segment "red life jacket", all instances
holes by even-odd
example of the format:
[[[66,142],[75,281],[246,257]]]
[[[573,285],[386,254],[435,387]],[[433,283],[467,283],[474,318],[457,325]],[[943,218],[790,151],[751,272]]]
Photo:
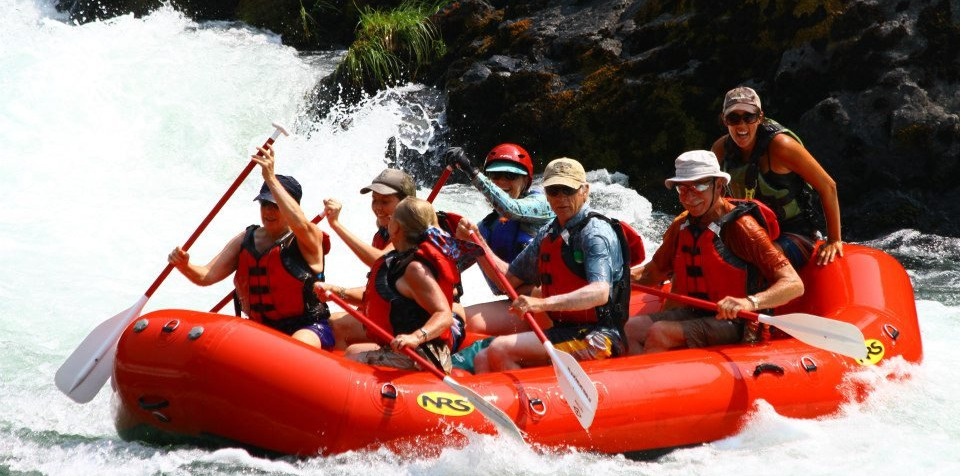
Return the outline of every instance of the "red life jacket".
[[[424,264],[433,274],[448,304],[452,306],[455,287],[460,283],[460,275],[455,262],[445,256],[439,248],[428,240],[424,240],[417,247],[401,253],[394,250],[379,258],[373,265],[370,272],[361,307],[366,315],[378,325],[393,335],[414,333],[428,321],[431,314],[417,304],[415,300],[405,297],[397,290],[396,283],[403,275],[408,265],[415,260]],[[449,329],[438,337],[452,349],[454,345],[452,334]],[[376,341],[376,336],[368,330],[368,337]]]
[[[259,225],[251,225],[246,230],[241,246],[234,283],[240,307],[251,319],[289,334],[307,325],[329,317],[329,312],[325,304],[319,301],[313,291],[313,283],[324,280],[322,276],[316,276],[300,252],[296,238],[291,234],[279,240],[263,253],[258,253],[254,243],[254,234]]]
[[[606,304],[590,309],[574,311],[548,312],[550,318],[558,323],[585,324],[595,324],[616,329],[621,329],[627,318],[630,297],[629,268],[633,259],[628,239],[623,229],[624,225],[618,220],[614,220],[595,212],[590,212],[582,222],[568,230],[570,242],[579,234],[591,219],[596,218],[608,222],[617,235],[623,260],[620,279],[611,285],[612,293]],[[551,231],[545,235],[540,244],[538,264],[542,292],[545,297],[568,293],[588,285],[581,250],[573,250],[558,231]],[[641,239],[639,251],[641,262],[643,250]],[[555,221],[549,226],[559,228],[559,223]]]
[[[765,217],[755,200],[736,200],[737,207],[708,225],[706,229],[698,229],[688,218],[681,226],[673,262],[673,275],[672,284],[674,292],[715,302],[727,296],[744,297],[765,288],[767,284],[755,266],[734,255],[721,239],[721,231],[723,227],[747,215],[751,216],[770,233],[774,232],[778,233],[775,217],[768,221],[773,215]]]
[[[379,250],[383,250],[390,243],[389,239],[389,235],[385,226],[377,230],[374,235],[371,243],[373,247]]]

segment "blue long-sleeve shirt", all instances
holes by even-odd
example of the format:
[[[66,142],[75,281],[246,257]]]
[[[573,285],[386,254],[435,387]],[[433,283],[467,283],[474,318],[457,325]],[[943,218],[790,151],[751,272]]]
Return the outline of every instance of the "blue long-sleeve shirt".
[[[501,189],[482,173],[478,173],[472,183],[488,200],[499,215],[507,219],[520,223],[525,232],[531,235],[535,234],[538,229],[553,219],[555,216],[547,201],[544,193],[529,193],[525,196],[514,199]]]
[[[583,262],[588,282],[606,282],[612,284],[621,278],[623,262],[618,237],[612,227],[602,219],[592,220],[584,226],[580,233],[572,235],[568,234],[569,229],[576,226],[586,219],[591,208],[585,204],[566,224],[561,231],[558,223],[545,226],[539,230],[532,241],[509,266],[509,273],[520,279],[526,284],[540,285],[540,275],[538,263],[540,244],[546,235],[551,232],[568,233],[564,238],[574,250],[580,250],[584,257]]]

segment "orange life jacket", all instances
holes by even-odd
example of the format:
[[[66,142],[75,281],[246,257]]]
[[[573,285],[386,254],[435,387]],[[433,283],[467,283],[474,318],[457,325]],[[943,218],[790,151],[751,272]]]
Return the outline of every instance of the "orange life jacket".
[[[629,279],[630,274],[629,269],[632,258],[629,241],[623,230],[624,225],[618,220],[614,220],[595,212],[590,212],[582,222],[568,230],[570,239],[579,234],[591,219],[600,219],[608,223],[614,230],[618,238],[623,265],[620,280],[611,284],[611,297],[606,304],[590,309],[574,311],[548,312],[551,319],[558,323],[585,324],[596,324],[621,330],[628,316],[630,292]],[[545,297],[572,292],[589,284],[579,250],[573,250],[557,229],[546,234],[540,244],[538,264],[542,292]],[[643,261],[642,239],[639,246],[640,260]],[[559,229],[559,223],[555,221],[549,226]]]
[[[323,276],[315,275],[301,253],[295,236],[291,234],[280,239],[262,253],[257,252],[254,242],[254,234],[259,225],[251,225],[246,230],[241,246],[234,282],[237,297],[241,309],[253,320],[289,334],[305,326],[329,317],[327,306],[318,300],[313,290],[313,283],[323,280]]]
[[[721,240],[721,230],[728,224],[748,215],[752,217],[771,234],[779,232],[772,212],[766,217],[755,200],[732,200],[738,206],[703,229],[698,228],[689,218],[682,223],[673,263],[673,275],[672,284],[674,292],[715,302],[727,296],[744,297],[765,288],[767,283],[756,267],[733,254]]]
[[[460,275],[455,262],[442,253],[440,249],[429,240],[425,240],[416,247],[401,253],[394,250],[379,258],[372,266],[363,298],[362,308],[365,314],[378,325],[393,335],[414,333],[428,321],[431,314],[417,304],[415,300],[405,297],[397,290],[396,283],[403,275],[408,265],[415,260],[424,264],[433,274],[448,304],[452,306],[455,287],[460,283]],[[452,335],[449,329],[438,337],[453,348],[454,344]],[[375,340],[375,335],[368,331],[368,337]]]

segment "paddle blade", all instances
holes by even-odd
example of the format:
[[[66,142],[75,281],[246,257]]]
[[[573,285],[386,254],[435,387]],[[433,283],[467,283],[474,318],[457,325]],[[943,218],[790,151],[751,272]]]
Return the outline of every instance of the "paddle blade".
[[[585,430],[589,429],[593,421],[598,404],[598,393],[596,387],[574,357],[568,353],[556,349],[549,340],[544,342],[544,346],[549,355],[559,382],[561,390],[568,404]]]
[[[59,368],[55,376],[55,384],[59,390],[78,403],[87,403],[93,399],[112,374],[117,342],[124,329],[139,316],[148,299],[145,294],[133,306],[103,322],[92,331],[88,335]]]
[[[776,327],[806,344],[857,359],[867,358],[867,350],[864,336],[860,329],[850,323],[802,313],[792,313],[779,316],[759,315],[759,321]]]
[[[443,381],[455,391],[466,399],[489,420],[494,423],[500,433],[515,439],[520,442],[524,441],[522,433],[516,425],[504,412],[494,405],[483,398],[473,390],[458,383],[451,376],[444,376]]]

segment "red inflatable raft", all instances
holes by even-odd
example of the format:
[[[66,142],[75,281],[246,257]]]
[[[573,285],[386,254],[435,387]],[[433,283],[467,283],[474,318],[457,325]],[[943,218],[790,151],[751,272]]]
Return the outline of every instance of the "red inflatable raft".
[[[116,425],[121,438],[159,444],[182,443],[221,446],[240,446],[270,453],[304,455],[329,454],[387,445],[398,452],[454,444],[465,439],[459,429],[492,434],[496,428],[473,406],[430,373],[400,371],[351,362],[334,353],[316,350],[242,318],[184,310],[161,310],[145,315],[125,331],[119,342],[113,379],[117,394]],[[862,362],[807,345],[789,337],[760,343],[684,350],[581,363],[599,391],[599,405],[589,433],[582,428],[564,400],[553,369],[549,366],[501,373],[455,376],[459,384],[471,388],[505,412],[525,434],[528,442],[551,446],[570,446],[609,454],[681,446],[716,440],[736,433],[757,400],[762,399],[787,417],[810,418],[834,413],[843,402],[862,397],[865,389],[847,376],[867,365],[875,365],[897,356],[912,363],[921,361],[922,348],[911,282],[900,264],[883,252],[855,245],[845,245],[845,257],[826,267],[808,266],[800,272],[807,288],[804,296],[776,313],[801,312],[849,322],[863,330],[869,355]],[[634,295],[632,313],[654,311],[662,304],[658,298],[638,293]]]

